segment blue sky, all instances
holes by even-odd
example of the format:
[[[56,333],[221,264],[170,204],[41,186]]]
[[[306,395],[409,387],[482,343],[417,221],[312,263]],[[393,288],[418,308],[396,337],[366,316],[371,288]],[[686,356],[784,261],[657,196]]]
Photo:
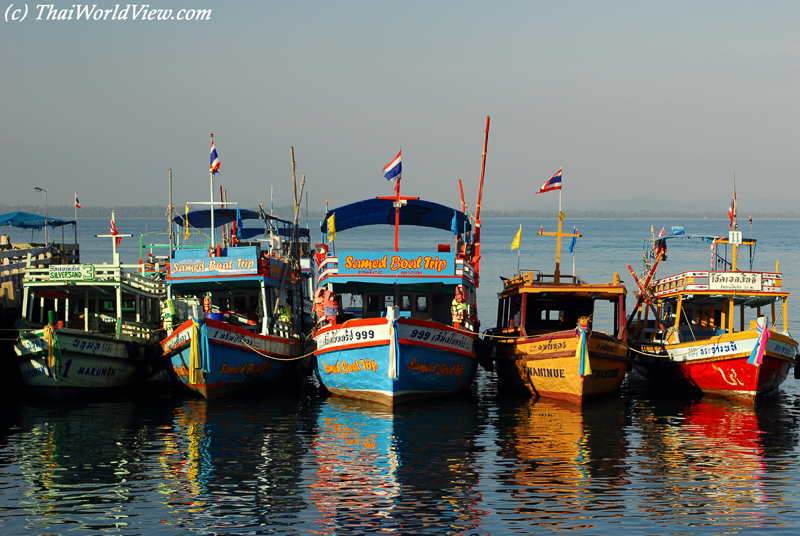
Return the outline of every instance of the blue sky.
[[[167,169],[173,168],[175,203],[207,200],[209,136],[213,132],[223,169],[217,183],[245,207],[268,202],[272,186],[277,206],[292,200],[290,148],[294,146],[298,178],[305,173],[309,205],[321,209],[327,198],[332,206],[393,192],[379,172],[403,146],[402,194],[458,205],[458,179],[462,179],[469,206],[475,206],[486,115],[491,117],[483,208],[557,208],[557,194],[532,195],[561,165],[564,169],[563,211],[622,202],[638,210],[646,201],[676,208],[700,203],[726,214],[735,172],[740,211],[756,200],[798,206],[798,125],[800,102],[800,3],[794,2],[233,2],[152,0],[151,9],[211,8],[211,21],[35,21],[35,3],[25,22],[0,22],[0,80],[4,204],[35,204],[43,201],[32,186],[47,188],[50,205],[70,204],[76,189],[83,206],[167,204]]]

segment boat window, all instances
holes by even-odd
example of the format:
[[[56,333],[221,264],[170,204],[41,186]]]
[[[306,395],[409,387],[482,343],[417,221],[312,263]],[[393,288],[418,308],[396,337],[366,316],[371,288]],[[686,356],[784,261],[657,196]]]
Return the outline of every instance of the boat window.
[[[388,307],[392,307],[395,303],[395,299],[394,295],[390,295],[386,294],[388,295],[384,295],[384,309]]]
[[[403,311],[411,311],[412,309],[412,300],[410,295],[401,295],[400,298],[400,310]]]
[[[220,311],[230,311],[231,309],[230,298],[226,297],[221,297],[218,302],[219,310]],[[201,303],[202,305],[202,301],[201,299]]]
[[[593,315],[593,302],[590,298],[582,299],[539,300],[529,297],[526,310],[526,330],[532,331],[544,329],[550,330],[555,329],[563,330],[576,328],[579,317]]]
[[[367,295],[367,299],[366,310],[370,312],[375,312],[380,310],[379,296],[374,294],[370,295]]]
[[[416,312],[423,313],[428,311],[428,297],[424,295],[418,295],[416,298]]]

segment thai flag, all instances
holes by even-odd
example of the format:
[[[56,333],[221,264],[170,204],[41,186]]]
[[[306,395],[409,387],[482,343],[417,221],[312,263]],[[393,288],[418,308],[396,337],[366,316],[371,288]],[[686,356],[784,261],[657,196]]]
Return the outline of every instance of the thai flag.
[[[117,230],[114,218],[112,213],[112,217],[110,221],[110,233],[112,236],[116,236],[116,246],[119,247],[121,240],[120,234]]]
[[[211,142],[210,157],[210,173],[216,174],[219,172],[221,164],[215,146],[213,138]]]
[[[734,221],[736,217],[736,206],[737,202],[735,189],[733,199],[730,206],[728,210],[728,214],[730,221],[730,228],[733,228]]]
[[[383,173],[385,178],[390,182],[396,179],[398,182],[401,178],[402,165],[401,162],[401,150],[392,161],[383,168]]]
[[[537,194],[554,190],[560,190],[562,187],[562,172],[563,168],[560,168],[536,193]]]
[[[82,208],[76,193],[75,192],[74,204],[75,208]]]

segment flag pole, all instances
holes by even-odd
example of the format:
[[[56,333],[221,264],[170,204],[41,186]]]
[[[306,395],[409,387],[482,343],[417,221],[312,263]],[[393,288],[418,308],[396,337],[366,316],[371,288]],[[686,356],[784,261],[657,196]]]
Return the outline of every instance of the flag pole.
[[[213,178],[214,174],[213,170],[213,166],[210,166],[210,221],[211,227],[210,231],[211,237],[211,248],[213,252],[215,249],[215,238],[214,215],[214,203],[213,196],[214,198],[213,185]],[[212,132],[211,137],[212,147],[213,145],[213,134]]]
[[[396,193],[395,208],[395,240],[394,251],[397,252],[399,251],[399,230],[400,208],[400,183],[402,176],[402,172],[397,178],[395,189]],[[402,147],[400,147],[399,152],[402,153]]]
[[[75,220],[74,230],[75,242],[76,246],[78,244],[77,235],[77,192],[74,192],[75,200],[74,204]]]

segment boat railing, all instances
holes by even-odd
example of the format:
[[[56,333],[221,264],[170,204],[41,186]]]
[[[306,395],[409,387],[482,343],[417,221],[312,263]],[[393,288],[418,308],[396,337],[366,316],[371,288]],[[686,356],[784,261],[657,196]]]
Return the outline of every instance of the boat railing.
[[[552,284],[575,285],[585,285],[586,283],[578,277],[573,275],[560,275],[557,284],[555,274],[545,274],[537,270],[531,270],[520,273],[515,277],[505,280],[504,284],[506,288],[528,285],[539,284]]]
[[[128,320],[124,320],[121,324],[120,334],[122,335],[134,338],[146,339],[157,338],[160,336],[160,327],[155,327],[139,322]]]
[[[689,271],[657,280],[651,285],[654,297],[660,297],[681,292],[691,292],[718,291],[723,293],[727,291],[740,293],[745,292],[781,292],[782,282],[782,274],[771,272],[753,272],[701,271]]]
[[[73,280],[68,282],[79,283],[84,282],[117,284],[121,282],[148,293],[157,294],[161,294],[165,292],[165,285],[164,281],[148,278],[132,272],[125,270],[119,266],[111,265],[93,265],[94,269],[94,275],[92,279],[88,280]],[[58,280],[54,280],[50,278],[50,267],[44,268],[35,268],[27,270],[24,279],[25,283],[41,283],[56,282],[65,283],[68,281]]]

